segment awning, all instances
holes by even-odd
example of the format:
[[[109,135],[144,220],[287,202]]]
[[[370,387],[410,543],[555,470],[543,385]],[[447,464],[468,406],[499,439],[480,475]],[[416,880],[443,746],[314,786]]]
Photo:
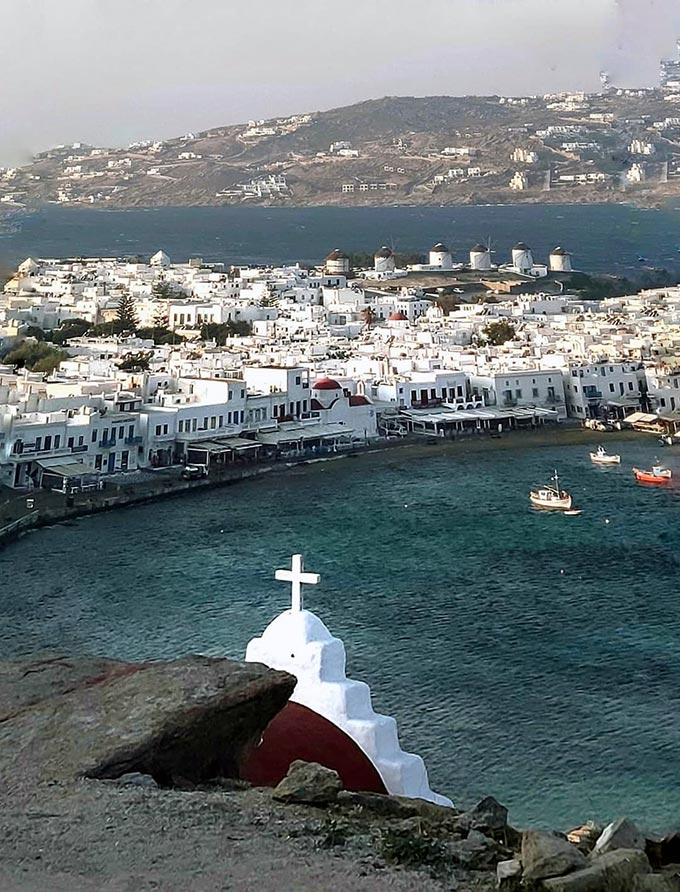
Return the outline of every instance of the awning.
[[[66,478],[76,478],[88,475],[95,475],[99,473],[81,462],[67,457],[59,457],[61,458],[43,459],[37,462],[38,466],[46,473]]]
[[[291,443],[321,439],[334,439],[339,437],[351,435],[354,430],[343,425],[321,424],[281,429],[274,431],[258,433],[258,440],[261,444],[276,446],[280,444]]]
[[[237,452],[241,452],[261,448],[261,443],[241,437],[236,437],[221,441],[230,449]]]
[[[640,412],[635,412],[622,419],[623,423],[630,424],[642,423],[649,424],[657,423],[659,420],[658,416],[652,414]]]

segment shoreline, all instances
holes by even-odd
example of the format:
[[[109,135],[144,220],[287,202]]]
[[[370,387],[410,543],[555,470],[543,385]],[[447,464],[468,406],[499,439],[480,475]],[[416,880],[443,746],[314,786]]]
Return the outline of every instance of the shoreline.
[[[213,490],[274,474],[284,474],[350,458],[369,464],[387,453],[406,458],[484,454],[502,450],[548,448],[558,446],[589,445],[594,448],[601,440],[632,441],[648,435],[633,431],[615,431],[604,434],[573,426],[559,426],[554,428],[509,432],[499,438],[473,435],[452,440],[413,438],[395,441],[377,441],[365,447],[313,459],[234,467],[199,480],[188,481],[178,477],[179,465],[153,474],[145,483],[109,484],[103,490],[92,493],[77,493],[70,505],[67,495],[52,491],[36,491],[17,494],[0,507],[0,519],[6,511],[13,508],[16,516],[0,525],[0,548],[32,531],[108,511],[125,509],[200,492]]]

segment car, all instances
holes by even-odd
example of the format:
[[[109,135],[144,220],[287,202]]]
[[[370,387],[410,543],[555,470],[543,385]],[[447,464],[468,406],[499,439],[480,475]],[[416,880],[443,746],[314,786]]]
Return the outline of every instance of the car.
[[[203,465],[186,465],[182,470],[181,474],[182,478],[187,480],[198,479],[207,476],[207,468]]]

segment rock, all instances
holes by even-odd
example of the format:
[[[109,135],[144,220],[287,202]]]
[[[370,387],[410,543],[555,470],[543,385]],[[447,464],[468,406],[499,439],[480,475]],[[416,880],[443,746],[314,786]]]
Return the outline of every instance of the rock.
[[[590,866],[567,875],[543,880],[544,892],[629,892],[636,892],[641,877],[649,873],[651,869],[648,860],[643,852],[636,850],[618,849],[594,858]]]
[[[644,851],[646,846],[645,838],[632,821],[625,817],[621,817],[607,826],[597,840],[594,849],[594,854],[602,854],[619,849],[633,849]]]
[[[542,831],[529,830],[523,833],[521,848],[521,860],[525,880],[539,880],[560,876],[586,866],[586,858],[578,849],[563,837]]]
[[[337,772],[317,763],[311,763],[298,760],[292,763],[287,774],[274,790],[272,795],[276,800],[288,803],[302,803],[316,805],[323,805],[336,802],[339,792],[344,788]]]
[[[152,789],[158,789],[158,785],[152,776],[135,772],[129,772],[112,781],[114,784],[122,786],[134,786]]]
[[[680,864],[680,833],[676,832],[670,832],[657,839],[647,839],[646,851],[653,866],[663,866],[673,864],[677,865]]]
[[[22,697],[19,683],[0,684],[0,713],[6,716],[0,727],[0,786],[8,795],[41,783],[70,781],[77,778],[115,779],[132,772],[152,776],[159,785],[171,785],[174,775],[198,783],[216,776],[238,777],[242,757],[259,739],[265,726],[284,705],[297,682],[292,676],[254,664],[194,656],[168,662],[134,664],[64,658],[39,663],[23,663],[31,689]],[[20,664],[13,664],[12,678],[21,672]]]
[[[589,854],[593,849],[604,828],[592,821],[589,821],[584,824],[567,832],[567,837],[568,841],[575,845],[585,854]]]
[[[513,859],[499,862],[496,868],[496,879],[499,892],[518,892],[522,887],[522,863],[517,859]]]
[[[419,816],[415,800],[369,792],[354,792],[342,790],[337,794],[337,803],[343,807],[360,809],[378,816],[401,820]]]
[[[472,870],[486,870],[494,867],[497,863],[505,858],[505,854],[494,840],[475,830],[471,830],[466,839],[450,843],[449,850],[452,859],[463,867]]]
[[[476,830],[497,832],[505,829],[507,825],[508,810],[494,798],[490,796],[480,801],[469,813],[471,821],[471,827]]]
[[[662,874],[648,874],[637,877],[636,892],[678,892],[680,889],[680,881],[677,876],[670,876]]]

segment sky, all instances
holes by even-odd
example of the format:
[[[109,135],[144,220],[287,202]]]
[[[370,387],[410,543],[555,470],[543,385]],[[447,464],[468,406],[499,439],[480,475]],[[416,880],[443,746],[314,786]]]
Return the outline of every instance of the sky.
[[[680,36],[679,0],[0,0],[0,23],[4,37],[0,59],[0,165],[26,162],[34,152],[59,144],[80,141],[96,145],[124,145],[133,140],[168,137],[221,125],[334,107],[386,95],[532,94],[564,90],[597,89],[599,70],[608,68],[615,83],[627,86],[656,84],[659,58],[674,56],[676,35]]]

